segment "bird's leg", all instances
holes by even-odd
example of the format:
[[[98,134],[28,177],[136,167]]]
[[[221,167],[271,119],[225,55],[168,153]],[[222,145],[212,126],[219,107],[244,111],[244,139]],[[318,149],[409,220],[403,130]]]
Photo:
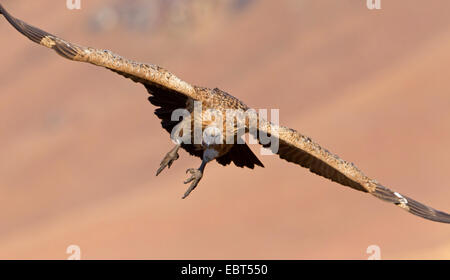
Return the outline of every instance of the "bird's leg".
[[[179,158],[179,156],[178,151],[181,145],[182,144],[177,144],[173,149],[168,152],[162,160],[156,174],[157,177],[163,170],[166,166],[169,168],[170,168],[172,164],[175,160]]]
[[[192,168],[188,169],[185,173],[189,173],[192,175],[183,183],[187,184],[191,182],[192,182],[182,198],[184,199],[185,198],[195,189],[202,178],[206,164],[217,157],[218,153],[214,149],[210,148],[209,148],[204,151],[202,159],[202,163],[198,169]]]
[[[161,162],[159,167],[156,173],[156,177],[163,171],[166,166],[170,168],[174,161],[179,158],[178,151],[184,141],[191,139],[186,139],[186,137],[190,136],[190,131],[191,121],[189,113],[187,116],[183,117],[183,120],[172,129],[171,134],[171,138],[174,143],[176,143],[175,147],[165,155]]]
[[[182,198],[185,199],[197,186],[201,179],[203,175],[203,172],[207,162],[204,159],[198,169],[192,168],[187,169],[186,173],[190,173],[192,175],[188,179],[183,182],[186,184],[192,182],[191,184],[185,193]]]

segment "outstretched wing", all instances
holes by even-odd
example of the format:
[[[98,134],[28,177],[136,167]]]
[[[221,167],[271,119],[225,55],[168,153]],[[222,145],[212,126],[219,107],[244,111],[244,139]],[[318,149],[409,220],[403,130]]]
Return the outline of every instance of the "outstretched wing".
[[[413,214],[434,221],[446,223],[450,223],[450,215],[446,213],[436,210],[398,193],[390,190],[365,175],[352,163],[346,162],[314,142],[309,138],[292,129],[275,125],[262,120],[257,130],[259,136],[264,135],[271,136],[275,141],[274,146],[267,142],[263,146],[267,148],[271,148],[272,152],[278,154],[281,158],[307,168],[312,172],[336,182],[360,191],[367,192],[385,201],[393,203]]]
[[[154,65],[139,63],[122,57],[109,51],[82,46],[68,42],[58,37],[26,23],[10,15],[0,4],[0,11],[12,26],[21,33],[34,42],[54,50],[58,54],[67,59],[75,61],[86,62],[109,69],[119,74],[136,82],[142,83],[151,95],[148,100],[154,105],[161,108],[155,109],[155,114],[161,119],[161,123],[164,128],[170,132],[174,125],[178,123],[170,120],[171,113],[174,109],[185,108],[188,99],[198,100],[197,92],[193,86],[181,80],[166,70],[158,66]]]

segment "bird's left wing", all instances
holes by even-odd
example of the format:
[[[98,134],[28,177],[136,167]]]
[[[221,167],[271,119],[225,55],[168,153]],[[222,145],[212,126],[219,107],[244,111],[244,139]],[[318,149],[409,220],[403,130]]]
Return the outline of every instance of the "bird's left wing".
[[[197,92],[193,86],[181,80],[166,70],[158,66],[140,63],[124,58],[109,51],[89,47],[85,47],[71,43],[60,38],[28,24],[23,21],[12,16],[0,5],[0,11],[12,26],[21,33],[34,42],[51,49],[63,57],[74,61],[85,62],[107,68],[128,78],[145,85],[151,94],[162,89],[161,94],[170,93],[179,97],[197,99]]]
[[[385,201],[393,203],[413,214],[434,221],[446,223],[450,223],[450,215],[427,206],[412,199],[389,189],[381,185],[375,180],[369,178],[365,175],[352,163],[346,162],[322,147],[307,137],[292,129],[276,125],[260,119],[258,128],[254,130],[260,142],[262,134],[270,137],[272,142],[263,143],[263,146],[271,149],[273,153],[277,154],[283,159],[309,169],[312,172],[336,182],[360,191],[367,192]]]

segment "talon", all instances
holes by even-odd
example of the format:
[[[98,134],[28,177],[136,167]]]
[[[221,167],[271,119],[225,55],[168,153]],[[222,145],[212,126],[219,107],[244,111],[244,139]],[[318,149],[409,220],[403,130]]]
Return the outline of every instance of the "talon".
[[[165,166],[160,166],[157,171],[156,173],[156,177],[157,176],[161,173]]]
[[[195,179],[194,177],[191,177],[187,179],[184,181],[184,184],[187,184]]]
[[[176,146],[176,147],[166,154],[165,157],[161,160],[160,165],[156,173],[156,177],[157,176],[163,171],[166,166],[169,168],[170,168],[174,161],[178,159],[179,157],[178,150],[179,146]]]
[[[194,172],[198,170],[197,169],[191,168],[190,168],[186,170],[186,174],[189,173],[194,174],[192,173],[196,173]]]
[[[192,182],[182,198],[184,199],[185,198],[195,189],[201,179],[203,175],[202,171],[197,169],[191,168],[186,170],[186,173],[189,173],[188,172],[192,174],[188,179],[183,182],[186,184]]]

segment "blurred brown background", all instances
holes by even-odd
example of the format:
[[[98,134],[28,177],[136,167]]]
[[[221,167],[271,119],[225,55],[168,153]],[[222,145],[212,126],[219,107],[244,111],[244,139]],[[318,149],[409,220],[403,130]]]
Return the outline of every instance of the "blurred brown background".
[[[367,259],[367,246],[379,245],[382,259],[413,258],[450,259],[450,226],[423,220],[368,195],[343,187],[275,157],[260,157],[266,167],[253,170],[209,164],[202,182],[187,200],[180,199],[187,186],[182,183],[187,168],[199,166],[200,162],[183,151],[171,169],[155,177],[160,160],[172,146],[167,133],[161,128],[143,87],[103,69],[62,59],[54,53],[29,41],[11,27],[2,17],[0,21],[0,211],[0,259],[66,259],[66,247],[74,243],[81,247],[81,259],[207,259],[211,258],[226,259]],[[129,58],[162,66],[192,84],[221,88],[256,108],[280,108],[280,123],[299,130],[348,161],[352,161],[367,174],[387,186],[438,209],[450,212],[450,51],[450,1],[382,1],[382,10],[368,10],[365,0],[322,0],[124,1],[82,0],[82,10],[68,10],[64,1],[4,1],[0,3],[15,16],[75,43],[111,50]]]

